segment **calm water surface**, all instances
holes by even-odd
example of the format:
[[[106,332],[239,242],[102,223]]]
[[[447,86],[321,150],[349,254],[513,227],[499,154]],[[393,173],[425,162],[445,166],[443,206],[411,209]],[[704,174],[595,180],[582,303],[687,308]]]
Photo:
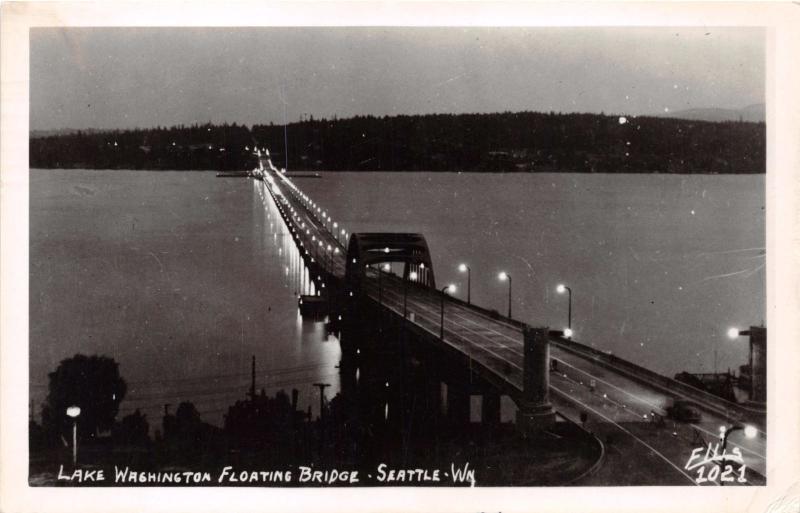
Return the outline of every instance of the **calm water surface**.
[[[682,370],[712,372],[717,350],[717,370],[736,368],[747,361],[747,339],[728,340],[727,328],[761,323],[765,316],[765,176],[662,175],[359,173],[330,173],[321,179],[297,178],[297,183],[349,231],[408,231],[424,233],[432,252],[437,283],[457,283],[461,297],[466,298],[467,277],[456,269],[461,261],[471,265],[473,302],[507,313],[508,284],[497,279],[500,270],[512,275],[512,310],[514,317],[530,323],[561,328],[567,324],[567,296],[556,293],[556,285],[563,282],[573,288],[573,328],[577,340],[612,352],[670,376]]]
[[[170,404],[172,413],[182,400],[192,400],[206,419],[219,424],[228,405],[244,397],[249,388],[251,355],[257,358],[257,386],[272,395],[279,389],[299,388],[301,406],[318,406],[318,396],[311,384],[320,380],[335,385],[325,391],[330,395],[338,390],[339,347],[335,339],[327,341],[321,323],[302,323],[297,312],[293,286],[286,273],[283,258],[288,240],[281,236],[274,214],[264,207],[252,180],[216,178],[212,172],[161,172],[58,170],[31,170],[30,277],[30,363],[31,397],[38,406],[46,395],[47,373],[55,369],[60,361],[77,353],[109,355],[119,361],[121,373],[129,384],[128,397],[122,405],[123,415],[141,407],[148,415],[151,427],[159,427],[164,404]]]
[[[425,234],[432,252],[437,282],[456,282],[465,296],[466,277],[455,269],[462,260],[472,267],[472,301],[504,313],[507,308],[507,285],[496,278],[501,269],[512,274],[514,318],[559,328],[566,324],[567,299],[554,291],[560,281],[572,286],[574,338],[670,375],[681,370],[712,371],[716,359],[719,370],[746,362],[746,340],[728,341],[726,328],[762,322],[765,306],[765,197],[763,176],[401,174],[397,173],[333,173],[295,181],[349,231],[411,231]],[[270,206],[265,207],[255,183],[246,179],[216,179],[214,173],[60,170],[31,170],[30,325],[31,398],[39,405],[46,394],[47,375],[61,360],[78,352],[106,354],[117,359],[130,388],[122,413],[141,407],[156,427],[164,405],[191,399],[208,420],[218,424],[227,406],[247,393],[251,354],[257,357],[258,386],[270,392],[298,387],[302,406],[318,404],[313,381],[333,383],[328,395],[337,392],[338,342],[326,338],[320,323],[303,323],[296,314],[294,257]]]

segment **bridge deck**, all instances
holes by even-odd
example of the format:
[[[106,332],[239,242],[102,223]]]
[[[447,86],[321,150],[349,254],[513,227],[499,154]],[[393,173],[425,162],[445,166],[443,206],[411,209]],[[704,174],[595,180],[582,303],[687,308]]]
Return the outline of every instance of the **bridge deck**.
[[[634,379],[627,373],[610,368],[589,355],[576,353],[556,342],[551,345],[551,358],[558,363],[558,370],[550,373],[551,396],[559,412],[577,421],[582,413],[588,414],[589,422],[604,426],[604,432],[631,439],[643,451],[631,457],[643,457],[642,465],[653,465],[653,456],[683,483],[693,482],[695,476],[684,469],[693,448],[703,445],[699,439],[714,443],[718,438],[720,426],[732,423],[723,413],[704,411],[700,422],[685,424],[666,423],[662,428],[643,430],[645,423],[654,425],[651,412],[663,411],[671,399],[684,397],[682,390],[671,390],[667,394],[662,386],[648,385],[640,379]],[[494,318],[486,312],[445,297],[444,343],[468,356],[474,364],[482,366],[512,387],[522,389],[523,337],[521,326],[504,318]],[[302,192],[289,180],[272,168],[265,182],[282,208],[288,224],[300,233],[301,245],[337,279],[343,280],[345,272],[345,248],[318,217],[316,210],[303,205]],[[430,334],[432,339],[438,339],[440,327],[441,292],[416,285],[406,288],[408,321]],[[378,269],[367,270],[365,283],[366,295],[402,318],[404,286],[401,278],[381,271],[379,286]],[[747,465],[762,475],[766,475],[766,432],[760,431],[757,439],[746,439],[740,430],[729,437],[729,450],[739,446]],[[697,397],[685,397],[696,402]]]

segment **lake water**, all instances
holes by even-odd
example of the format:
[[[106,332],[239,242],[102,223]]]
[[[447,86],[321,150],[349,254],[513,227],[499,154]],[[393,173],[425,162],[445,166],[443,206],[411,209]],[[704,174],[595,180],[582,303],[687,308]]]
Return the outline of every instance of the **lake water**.
[[[546,174],[522,175],[402,173],[328,173],[320,179],[297,178],[295,182],[349,231],[407,231],[424,233],[431,250],[438,283],[456,282],[464,298],[467,278],[455,268],[462,261],[472,266],[472,302],[506,313],[508,285],[496,278],[501,269],[512,274],[513,317],[531,323],[563,328],[567,317],[567,298],[555,292],[560,281],[573,288],[573,327],[576,339],[669,375],[682,370],[703,371],[720,370],[747,362],[747,339],[728,340],[726,328],[760,323],[765,317],[765,176],[583,175]],[[250,356],[256,355],[258,389],[299,388],[301,405],[317,405],[316,381],[332,383],[329,396],[337,391],[338,342],[325,336],[320,323],[303,323],[297,313],[290,250],[270,207],[265,207],[254,182],[242,179],[221,179],[209,172],[31,170],[30,323],[31,397],[38,409],[46,394],[47,373],[76,352],[114,356],[130,388],[121,413],[141,407],[156,428],[164,405],[191,399],[208,420],[219,424],[228,404],[244,397],[250,384]]]
[[[297,178],[297,184],[349,231],[408,231],[424,233],[432,253],[436,278],[440,286],[454,281],[461,297],[466,298],[467,275],[457,272],[459,262],[471,265],[473,302],[506,314],[509,288],[496,277],[502,270],[512,275],[512,310],[514,317],[526,322],[560,328],[567,324],[567,297],[555,291],[560,282],[573,288],[573,338],[670,375],[682,370],[713,371],[715,348],[720,370],[746,363],[747,339],[728,340],[727,328],[761,323],[765,316],[765,176],[528,174],[340,173],[325,175],[323,179]]]
[[[311,384],[322,380],[335,386],[325,391],[330,397],[338,388],[339,347],[335,339],[326,340],[321,323],[301,323],[282,257],[288,240],[278,236],[279,226],[262,203],[253,180],[216,178],[212,172],[161,172],[58,170],[32,170],[30,192],[30,364],[31,396],[38,408],[46,396],[47,373],[55,369],[60,361],[77,353],[107,355],[116,359],[130,388],[120,411],[123,415],[142,407],[153,427],[160,428],[163,404],[170,404],[172,413],[182,400],[191,400],[208,421],[220,424],[227,407],[249,391],[252,354],[257,358],[257,386],[272,395],[279,389],[299,388],[301,406],[318,406],[318,394]]]

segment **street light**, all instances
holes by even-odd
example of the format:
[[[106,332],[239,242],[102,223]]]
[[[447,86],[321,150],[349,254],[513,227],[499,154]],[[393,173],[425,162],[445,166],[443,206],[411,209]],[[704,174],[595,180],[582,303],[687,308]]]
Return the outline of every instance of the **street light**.
[[[471,291],[471,271],[470,267],[463,263],[461,263],[458,268],[460,272],[467,272],[468,277],[467,298],[467,303],[471,305],[471,297],[470,299]]]
[[[379,305],[382,305],[382,273],[383,273],[381,264],[378,267],[378,277],[379,299]]]
[[[727,334],[730,339],[735,339],[739,337],[739,336],[743,334],[738,328],[732,327],[728,329]]]
[[[730,427],[720,426],[720,430],[722,441],[722,446],[721,450],[722,454],[722,459],[720,463],[721,471],[724,472],[726,463],[726,449],[728,438],[733,431],[743,430],[746,438],[751,439],[755,438],[758,433],[757,427],[750,425],[742,425],[738,424]],[[720,486],[724,486],[724,481],[720,478]]]
[[[559,284],[556,289],[558,293],[562,294],[566,291],[568,294],[568,325],[567,330],[569,330],[571,335],[571,322],[572,300],[572,292],[571,288],[563,284]],[[566,335],[566,329],[565,332]]]
[[[512,280],[511,275],[504,271],[499,273],[498,277],[500,281],[508,281],[508,318],[511,319],[512,313]]]
[[[450,284],[441,289],[441,293],[440,324],[440,340],[443,340],[444,330],[444,301],[445,297],[448,293],[451,294],[456,291],[456,287],[454,284]]]
[[[404,296],[403,297],[403,306],[404,320],[407,316],[407,296],[408,278],[404,282],[403,292]],[[415,271],[411,271],[407,277],[412,281],[417,281],[417,274]]]
[[[66,409],[66,414],[73,419],[73,467],[76,467],[77,457],[77,417],[80,415],[81,411],[80,407],[76,406],[71,406]]]
[[[750,375],[750,400],[758,402],[766,402],[765,375],[766,358],[765,354],[766,346],[766,328],[763,326],[751,326],[746,330],[741,330],[735,327],[728,329],[727,333],[729,338],[735,339],[741,336],[745,336],[749,337],[749,352],[748,363]]]

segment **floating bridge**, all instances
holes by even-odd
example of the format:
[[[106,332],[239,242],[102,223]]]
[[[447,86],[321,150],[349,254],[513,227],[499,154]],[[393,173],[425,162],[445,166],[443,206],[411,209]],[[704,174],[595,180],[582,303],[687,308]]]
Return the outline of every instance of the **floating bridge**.
[[[663,413],[674,400],[689,400],[703,412],[703,422],[683,427],[674,426],[675,434],[665,433],[665,443],[673,445],[680,429],[691,429],[710,440],[718,436],[718,426],[746,422],[765,427],[764,406],[733,403],[568,338],[543,326],[535,328],[451,296],[436,286],[433,259],[424,235],[411,233],[344,233],[309,196],[266,158],[255,174],[279,210],[328,319],[330,328],[340,333],[343,372],[355,365],[348,365],[363,352],[380,351],[382,346],[399,341],[432,354],[441,365],[426,368],[426,373],[437,373],[431,394],[436,395],[444,383],[448,415],[469,423],[471,397],[480,396],[482,421],[500,422],[500,398],[507,395],[517,406],[516,423],[525,433],[546,430],[560,415],[577,422],[597,422],[615,426],[641,443],[642,449],[690,479],[681,460],[651,441],[645,441],[626,426],[644,423],[663,425]],[[762,431],[757,441],[731,440],[731,445],[739,445],[750,467],[765,473],[766,434]]]

